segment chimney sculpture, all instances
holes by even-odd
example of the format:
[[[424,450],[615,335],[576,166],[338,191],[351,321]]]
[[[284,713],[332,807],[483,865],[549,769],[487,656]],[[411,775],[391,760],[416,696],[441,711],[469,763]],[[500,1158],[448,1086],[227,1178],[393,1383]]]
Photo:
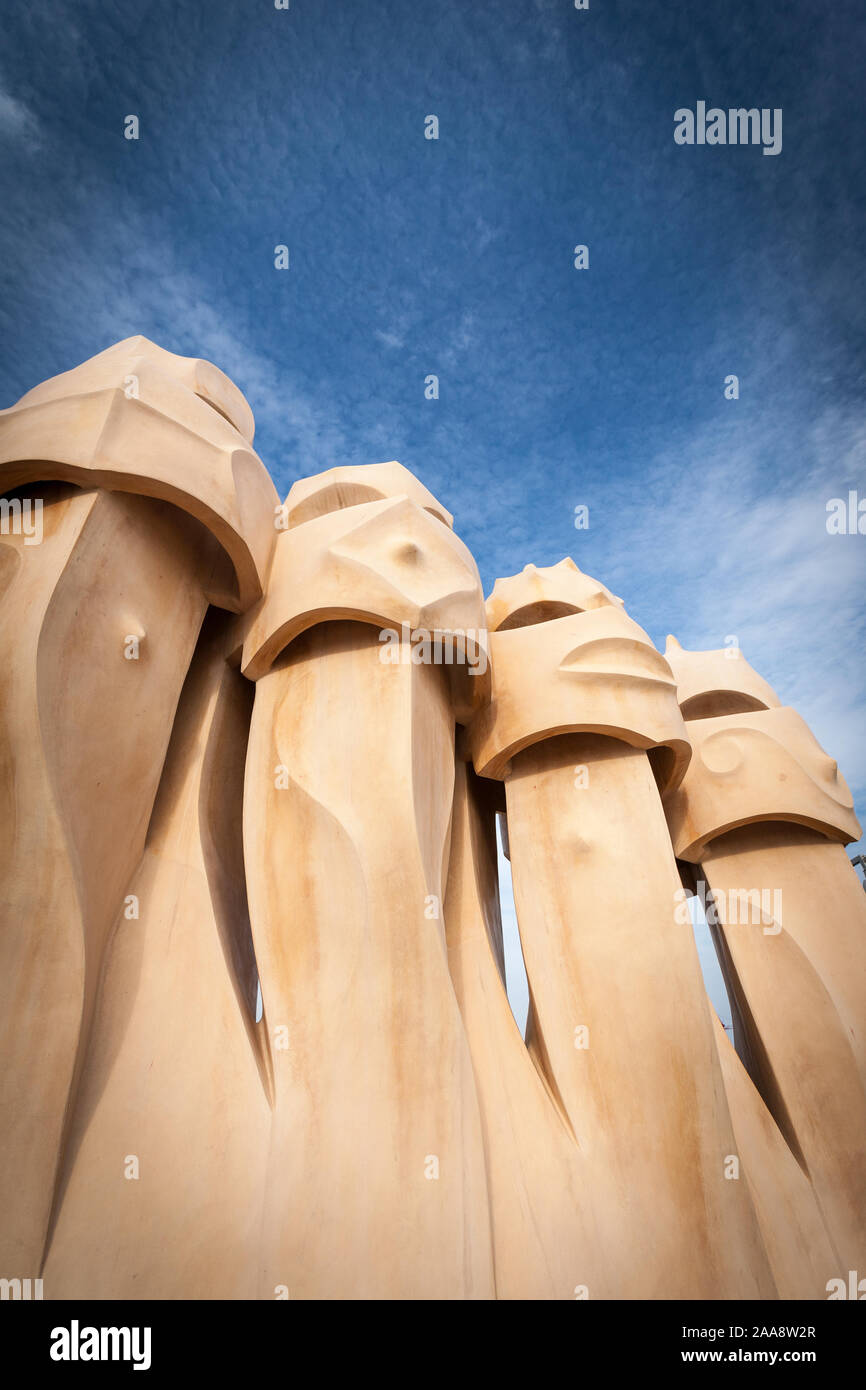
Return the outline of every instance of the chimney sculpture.
[[[733,1004],[736,1044],[759,1091],[814,1189],[842,1270],[863,1266],[866,1250],[866,900],[842,845],[861,835],[848,786],[799,715],[785,706],[736,649],[704,652],[686,651],[671,637],[665,650],[675,674],[695,757],[667,809],[677,857],[694,866]]]
[[[256,1022],[258,980],[245,883],[242,822],[245,761],[254,687],[239,674],[240,636],[233,615],[210,609],[182,691],[143,851],[126,887],[136,913],[122,913],[106,948],[100,993],[70,1130],[44,1269],[44,1287],[51,1295],[106,1299],[273,1298],[260,1279],[262,1197],[272,1119],[273,1086],[267,1012]]]
[[[487,605],[492,676],[491,700],[477,715],[469,733],[477,773],[505,780],[513,886],[531,1000],[529,1046],[587,1163],[594,1200],[612,1219],[605,1243],[624,1282],[630,1263],[638,1270],[644,1297],[761,1297],[772,1293],[772,1280],[750,1203],[741,1184],[725,1179],[726,1161],[735,1148],[692,929],[675,921],[673,906],[679,881],[660,799],[682,779],[690,749],[669,665],[614,596],[567,559],[547,570],[528,565],[520,575],[497,581]]]
[[[498,580],[485,607],[476,564],[439,501],[399,462],[337,467],[295,483],[283,505],[253,446],[252,411],[218,368],[133,337],[28,393],[0,419],[0,819],[6,847],[0,905],[0,1268],[8,1278],[43,1278],[45,1298],[403,1299],[826,1298],[829,1282],[866,1263],[864,972],[866,901],[841,845],[860,834],[846,786],[803,723],[741,659],[655,647],[613,594],[567,561]],[[495,817],[504,811],[531,1001],[525,1042],[509,1008],[498,894]],[[680,876],[702,894],[734,1006],[735,1052],[707,1000]]]
[[[448,970],[443,914],[454,778],[455,719],[486,671],[483,597],[475,563],[435,498],[400,464],[335,469],[294,485],[285,503],[288,527],[278,538],[267,594],[253,618],[244,647],[243,672],[256,682],[244,797],[246,865],[255,945],[272,1039],[275,1111],[264,1202],[263,1260],[269,1285],[289,1284],[294,1298],[491,1298],[494,1290],[482,1131],[470,1054]],[[453,697],[462,673],[467,694]],[[462,672],[444,657],[461,655]]]
[[[484,1133],[497,1298],[504,1299],[592,1299],[640,1297],[647,1271],[631,1259],[620,1212],[599,1200],[592,1154],[579,1146],[544,1073],[536,1065],[513,1018],[506,991],[497,873],[495,817],[503,784],[477,777],[470,764],[458,759],[445,916],[450,968],[472,1055]]]
[[[0,1128],[4,1143],[0,1175],[0,1268],[37,1270],[41,1264],[63,1173],[107,942],[126,910],[130,880],[141,854],[182,686],[209,603],[237,611],[260,595],[273,539],[274,485],[252,449],[253,417],[238,389],[211,364],[168,353],[142,338],[133,337],[37,387],[0,415],[0,484],[13,506],[40,519],[41,541],[10,527],[1,539],[3,602],[0,620],[0,667],[3,671],[0,814],[6,840],[4,884],[0,901]]]

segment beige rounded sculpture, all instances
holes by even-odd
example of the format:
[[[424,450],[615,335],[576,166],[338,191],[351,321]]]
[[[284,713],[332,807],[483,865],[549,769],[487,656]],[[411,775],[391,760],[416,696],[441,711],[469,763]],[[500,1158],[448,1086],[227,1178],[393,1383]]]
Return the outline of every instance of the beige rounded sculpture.
[[[280,534],[267,595],[252,619],[244,650],[244,671],[257,678],[245,784],[244,833],[254,940],[270,1027],[286,1041],[273,1052],[275,1112],[266,1185],[261,1258],[271,1285],[287,1285],[296,1297],[493,1297],[494,1287],[482,1131],[470,1054],[448,970],[443,919],[454,775],[455,716],[446,669],[409,638],[408,650],[382,639],[422,630],[436,638],[478,632],[484,624],[483,598],[474,560],[446,523],[410,499],[417,486],[390,464],[398,495],[318,514],[314,479],[301,485],[311,519]],[[324,499],[338,500],[328,473],[320,477]]]
[[[625,1288],[630,1262],[639,1269],[644,1297],[760,1297],[773,1293],[773,1284],[752,1208],[742,1185],[724,1176],[734,1140],[713,1044],[712,1025],[691,930],[675,923],[673,908],[679,877],[668,839],[660,793],[678,785],[690,753],[670,668],[646,635],[597,584],[568,561],[498,582],[489,601],[492,695],[468,731],[477,772],[504,776],[515,900],[532,1006],[528,1044],[591,1174],[591,1191],[604,1217],[604,1245]],[[514,618],[529,616],[529,626],[514,626]]]
[[[701,713],[687,724],[695,753],[685,779],[667,805],[676,855],[695,865],[732,1001],[737,1041],[752,1078],[815,1191],[837,1258],[837,1276],[866,1263],[866,899],[842,846],[860,835],[851,796],[834,760],[825,754],[795,710],[780,707],[777,696],[736,651],[688,652],[670,637],[666,654],[690,705]]]
[[[339,467],[295,482],[283,504],[253,446],[252,410],[218,368],[133,337],[37,387],[0,415],[0,817],[6,849],[0,904],[0,1279],[42,1279],[46,1299],[408,1299],[825,1298],[828,1280],[865,1265],[864,897],[841,845],[860,834],[846,786],[801,721],[744,662],[670,646],[663,657],[613,594],[568,561],[498,580],[485,606],[476,564],[439,500],[399,462]],[[497,880],[496,815],[506,831],[531,1004],[525,1041],[509,1008]],[[693,888],[710,879],[709,916],[734,1006],[736,1052],[708,1003],[679,875]],[[759,925],[734,925],[729,904],[755,891]]]
[[[12,493],[6,516],[39,518],[40,538],[9,526],[1,539],[3,604],[0,620],[2,820],[8,839],[0,922],[0,998],[3,1056],[0,1102],[4,1157],[0,1170],[0,1267],[39,1266],[63,1175],[107,942],[122,913],[130,881],[141,856],[178,700],[209,602],[237,608],[260,593],[272,546],[274,490],[266,471],[225,411],[252,435],[251,414],[234,386],[213,366],[168,354],[143,339],[132,339],[36,389],[0,416],[0,486]]]
[[[242,834],[244,767],[253,691],[237,670],[239,650],[230,619],[211,610],[183,689],[143,852],[128,885],[127,903],[106,951],[102,985],[58,1188],[55,1221],[43,1270],[45,1287],[56,1297],[121,1298],[254,1298],[263,1296],[259,1266],[262,1196],[271,1122],[273,1083],[267,1013],[256,1023],[257,975],[245,889]]]

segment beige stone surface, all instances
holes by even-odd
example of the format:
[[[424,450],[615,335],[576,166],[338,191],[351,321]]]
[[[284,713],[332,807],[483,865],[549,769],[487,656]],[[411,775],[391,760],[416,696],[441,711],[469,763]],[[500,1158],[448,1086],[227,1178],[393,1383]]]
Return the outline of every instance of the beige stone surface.
[[[729,992],[738,1001],[753,1078],[776,1122],[813,1186],[839,1263],[833,1277],[845,1277],[848,1269],[862,1267],[866,1258],[866,1127],[866,965],[862,946],[866,932],[866,897],[842,847],[808,828],[771,822],[739,829],[714,841],[704,853],[701,870],[723,909],[719,931],[724,940]],[[757,922],[752,903],[766,904]]]
[[[140,337],[127,340],[27,393],[12,407],[0,413],[0,486],[5,490],[53,479],[168,501],[201,522],[218,541],[223,561],[208,583],[209,601],[239,613],[263,591],[273,547],[278,496],[266,469],[251,448],[252,415],[239,390],[209,362],[177,357]]]
[[[530,1050],[559,1100],[579,1147],[593,1158],[593,1190],[602,1212],[619,1229],[619,1271],[623,1282],[629,1258],[641,1270],[641,1297],[743,1298],[772,1296],[774,1286],[751,1205],[743,1185],[725,1178],[726,1156],[736,1152],[692,930],[676,921],[673,906],[679,882],[658,792],[646,754],[618,741],[592,734],[551,739],[519,753],[506,786],[514,895],[533,1007]],[[574,786],[577,767],[589,769],[586,785]]]
[[[244,646],[243,671],[251,679],[258,679],[291,641],[312,626],[327,620],[351,619],[401,633],[401,624],[436,635],[470,631],[472,651],[486,628],[483,600],[477,568],[469,550],[449,528],[404,495],[338,509],[279,534],[267,593],[255,612]]]
[[[806,1174],[778,1128],[716,1016],[714,1028],[728,1103],[733,1123],[741,1177],[747,1183],[780,1299],[825,1299],[828,1280],[838,1277],[839,1261],[828,1234],[816,1194]]]
[[[611,591],[568,560],[498,579],[485,605],[476,564],[441,502],[399,462],[339,467],[294,482],[284,505],[253,446],[253,413],[238,388],[213,365],[132,337],[30,391],[0,417],[0,835],[0,1276],[44,1279],[46,1299],[824,1299],[828,1280],[866,1266],[866,898],[842,847],[860,834],[849,790],[833,760],[739,652],[687,652],[671,637],[663,656]],[[525,1040],[509,1007],[497,876],[496,817],[506,839],[531,1002]],[[731,998],[736,1052],[707,1000],[682,886],[701,893]],[[39,537],[13,523],[23,499],[41,502]]]
[[[842,845],[860,835],[849,791],[837,768],[793,709],[778,707],[689,720],[687,726],[696,752],[683,782],[667,804],[676,853],[696,863],[734,1012],[735,1034],[753,1080],[814,1192],[838,1264],[831,1277],[840,1277],[866,1260],[866,958],[866,900]],[[690,653],[689,703],[710,713],[717,706],[703,697],[694,675],[702,670],[711,693],[718,690],[721,653]],[[754,673],[739,659],[729,665],[742,674],[745,694],[755,693]]]
[[[504,769],[515,902],[532,1004],[528,1045],[591,1172],[592,1189],[621,1288],[628,1286],[628,1259],[639,1269],[643,1297],[759,1297],[772,1295],[774,1285],[752,1205],[743,1186],[725,1179],[725,1158],[735,1147],[694,940],[673,911],[680,880],[670,845],[657,779],[645,748],[656,745],[669,755],[655,765],[664,788],[675,786],[689,754],[670,669],[641,630],[614,602],[588,609],[508,630],[505,609],[497,610],[498,631],[491,634],[492,698],[469,732],[478,772]],[[558,601],[580,608],[600,588],[575,569],[557,566]],[[507,581],[508,602],[520,614],[532,609],[539,571]],[[562,714],[551,716],[551,689]]]
[[[561,1106],[541,1070],[533,1062],[511,1012],[505,987],[494,834],[492,784],[477,777],[467,763],[457,763],[445,922],[450,969],[470,1046],[482,1120],[492,1234],[497,1299],[574,1299],[579,1291],[593,1298],[640,1296],[646,1278],[642,1267],[630,1260],[629,1232],[616,1207],[605,1207],[592,1180],[599,1167],[576,1141]]]
[[[51,484],[39,489],[44,501],[42,544],[30,546],[11,534],[2,539],[6,583],[0,615],[0,746],[5,870],[0,898],[0,1127],[4,1155],[0,1167],[0,1268],[39,1268],[71,1114],[79,1087],[105,952],[141,853],[181,690],[207,605],[201,582],[212,560],[208,534],[167,504],[152,499]],[[126,659],[130,635],[140,640],[139,659]]]
[[[718,836],[743,825],[769,821],[795,822],[818,830],[836,842],[847,843],[860,837],[851,794],[835,760],[824,752],[801,717],[789,706],[689,721],[686,725],[694,754],[682,783],[668,798],[669,821],[677,857],[698,862],[706,845]]]
[[[442,909],[454,775],[454,726],[441,667],[382,664],[375,629],[364,623],[330,621],[300,636],[279,664],[257,682],[246,775],[245,840],[253,932],[270,1030],[284,1029],[285,1048],[273,1052],[275,1107],[266,1184],[261,1256],[267,1285],[286,1285],[297,1298],[486,1298],[494,1295],[492,1253],[480,1116],[470,1055],[447,965]]]
[[[622,607],[623,602],[602,584],[581,571],[571,557],[566,557],[556,565],[540,568],[528,563],[518,575],[497,579],[486,602],[489,631],[507,631],[610,605]]]
[[[396,460],[377,464],[340,466],[307,478],[297,480],[292,486],[284,504],[288,527],[293,528],[321,516],[366,503],[404,496],[451,528],[453,524],[453,517],[410,471]]]
[[[621,740],[642,750],[652,750],[662,785],[666,791],[679,784],[691,755],[670,669],[643,630],[619,606],[606,606],[513,629],[491,631],[489,637],[492,686],[490,700],[481,707],[470,731],[473,760],[479,775],[505,778],[514,755],[538,742],[569,732],[593,732]]]
[[[91,393],[122,386],[125,391],[134,389],[129,381],[144,364],[156,367],[163,378],[168,378],[198,396],[226,419],[251,446],[254,436],[254,420],[252,410],[240,390],[224,373],[208,361],[172,353],[139,334],[111,346],[81,365],[38,384],[19,399],[14,409],[19,410],[77,395],[84,391]]]
[[[744,658],[738,646],[709,651],[693,651],[683,648],[674,636],[669,635],[666,642],[665,655],[676,681],[683,717],[689,720],[774,708],[781,704],[777,694]]]
[[[271,1028],[285,1030],[286,1047],[273,1049],[275,1106],[265,1190],[263,1257],[266,1282],[286,1285],[296,1297],[391,1297],[490,1298],[495,1290],[482,1130],[471,1057],[448,968],[443,915],[454,781],[455,713],[449,669],[440,662],[390,661],[379,631],[408,625],[442,635],[484,628],[483,596],[473,558],[445,523],[406,495],[405,469],[392,465],[353,470],[349,504],[329,475],[304,483],[295,494],[335,508],[290,528],[278,540],[268,593],[252,618],[244,649],[244,672],[257,678],[245,786],[245,846],[254,938]],[[351,500],[388,485],[400,491],[374,502]]]
[[[183,689],[145,846],[128,884],[138,916],[120,914],[106,954],[103,981],[57,1187],[56,1222],[42,1274],[51,1298],[273,1298],[260,1278],[262,1196],[270,1133],[273,1080],[267,1015],[256,1024],[257,969],[252,944],[243,865],[242,789],[253,690],[227,658],[233,644],[225,616],[212,609]]]

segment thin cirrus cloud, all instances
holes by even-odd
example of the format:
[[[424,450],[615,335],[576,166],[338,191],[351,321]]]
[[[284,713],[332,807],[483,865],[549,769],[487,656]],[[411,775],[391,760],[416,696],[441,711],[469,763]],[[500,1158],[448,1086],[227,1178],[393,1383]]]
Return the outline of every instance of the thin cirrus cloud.
[[[26,148],[34,147],[39,141],[39,127],[37,118],[24,102],[16,99],[0,84],[0,139],[4,142],[17,142]]]

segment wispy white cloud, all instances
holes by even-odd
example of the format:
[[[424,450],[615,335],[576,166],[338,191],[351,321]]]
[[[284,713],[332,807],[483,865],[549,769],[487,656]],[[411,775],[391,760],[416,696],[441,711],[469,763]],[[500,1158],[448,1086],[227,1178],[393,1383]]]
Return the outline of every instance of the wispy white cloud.
[[[37,117],[24,102],[13,97],[4,87],[0,86],[0,140],[7,142],[18,142],[27,147],[31,147],[39,143],[39,123]]]
[[[404,335],[394,332],[377,329],[374,330],[376,338],[387,346],[396,349],[403,348],[405,340]]]

